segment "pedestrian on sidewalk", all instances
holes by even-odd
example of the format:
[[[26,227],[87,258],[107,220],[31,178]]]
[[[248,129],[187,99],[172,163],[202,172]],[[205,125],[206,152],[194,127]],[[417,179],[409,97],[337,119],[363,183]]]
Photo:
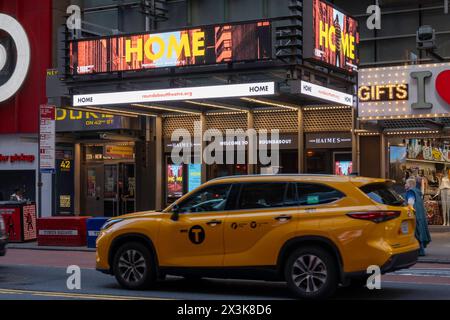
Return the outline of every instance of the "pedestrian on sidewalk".
[[[411,205],[415,210],[416,222],[416,226],[415,235],[420,245],[420,249],[419,256],[425,256],[425,249],[431,241],[431,237],[429,231],[428,226],[422,194],[420,190],[417,187],[415,178],[409,178],[406,182],[405,188],[407,192],[406,193],[406,199],[409,205]]]

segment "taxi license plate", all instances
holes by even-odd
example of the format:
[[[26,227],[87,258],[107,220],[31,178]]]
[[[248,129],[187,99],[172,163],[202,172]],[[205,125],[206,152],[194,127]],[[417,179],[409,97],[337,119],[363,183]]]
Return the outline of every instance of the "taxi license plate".
[[[401,230],[403,234],[408,234],[409,232],[409,223],[407,221],[403,221],[405,222],[402,222],[401,226]]]

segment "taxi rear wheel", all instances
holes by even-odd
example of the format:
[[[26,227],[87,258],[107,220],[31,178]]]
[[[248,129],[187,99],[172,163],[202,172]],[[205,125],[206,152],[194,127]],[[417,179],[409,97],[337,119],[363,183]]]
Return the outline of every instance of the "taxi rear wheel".
[[[335,260],[331,254],[325,250],[319,247],[315,247],[311,246],[295,250],[289,257],[285,266],[285,278],[290,289],[298,297],[304,299],[325,299],[331,297],[337,289],[338,283],[338,269]]]
[[[113,264],[114,275],[121,286],[128,289],[135,290],[141,290],[150,287],[156,280],[156,267],[150,251],[143,244],[135,242],[122,245],[117,251],[114,257]]]

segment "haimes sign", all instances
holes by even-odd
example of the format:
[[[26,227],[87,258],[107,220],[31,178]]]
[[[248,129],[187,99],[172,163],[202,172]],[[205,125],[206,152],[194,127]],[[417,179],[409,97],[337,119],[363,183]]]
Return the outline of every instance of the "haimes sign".
[[[227,63],[229,62],[270,59],[272,55],[272,46],[271,23],[266,21],[248,23],[208,26],[161,33],[148,33],[97,38],[89,40],[79,40],[70,42],[70,69],[72,74],[88,74],[169,67]]]

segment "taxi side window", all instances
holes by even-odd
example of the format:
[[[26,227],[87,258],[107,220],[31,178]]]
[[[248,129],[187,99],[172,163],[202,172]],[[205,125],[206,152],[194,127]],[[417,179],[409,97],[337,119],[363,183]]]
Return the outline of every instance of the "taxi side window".
[[[345,194],[335,189],[328,186],[322,184],[304,183],[297,183],[298,198],[298,202],[300,206],[325,204],[334,202],[346,196]]]
[[[200,190],[190,197],[179,204],[179,213],[194,213],[205,212],[224,211],[226,207],[227,200],[231,189],[231,184],[225,184],[221,185],[216,185],[204,188],[205,189]]]
[[[238,209],[252,209],[280,207],[295,206],[295,195],[292,189],[286,188],[291,184],[283,183],[249,183],[241,185],[242,187],[239,200]],[[294,186],[290,188],[296,187]]]

